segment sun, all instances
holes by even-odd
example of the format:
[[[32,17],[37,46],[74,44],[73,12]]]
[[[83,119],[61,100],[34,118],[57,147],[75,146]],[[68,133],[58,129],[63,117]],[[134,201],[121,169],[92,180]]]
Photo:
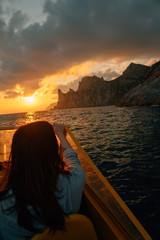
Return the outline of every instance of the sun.
[[[31,104],[32,103],[34,102],[34,96],[29,96],[31,97],[24,97],[24,98],[26,102]]]

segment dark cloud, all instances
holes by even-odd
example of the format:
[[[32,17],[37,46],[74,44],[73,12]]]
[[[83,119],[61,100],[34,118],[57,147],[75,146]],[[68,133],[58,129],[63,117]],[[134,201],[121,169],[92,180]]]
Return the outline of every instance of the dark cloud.
[[[5,93],[5,94],[4,98],[8,99],[13,98],[15,98],[22,95],[14,91],[7,90]]]
[[[94,0],[58,0],[56,1],[46,0],[43,8],[43,12],[46,16],[46,20],[43,24],[37,23],[26,25],[27,17],[19,10],[15,12],[7,24],[0,16],[0,61],[1,65],[0,76],[0,90],[12,88],[16,83],[23,84],[24,82],[31,83],[39,80],[48,75],[56,73],[88,60],[98,60],[96,61],[106,60],[111,58],[132,59],[139,57],[158,57],[160,53],[159,41],[160,43],[160,1],[151,0],[100,0],[102,1]],[[0,5],[0,15],[4,11]],[[33,84],[33,88],[38,87],[38,84]]]

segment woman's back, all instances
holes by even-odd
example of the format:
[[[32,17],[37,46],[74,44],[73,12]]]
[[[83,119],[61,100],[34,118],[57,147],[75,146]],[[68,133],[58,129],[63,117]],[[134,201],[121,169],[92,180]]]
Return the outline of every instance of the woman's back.
[[[64,218],[66,214],[75,213],[78,211],[85,182],[85,175],[81,167],[76,154],[66,142],[64,131],[64,127],[60,126],[59,137],[61,142],[66,148],[63,153],[63,159],[60,158],[59,149],[52,125],[47,122],[36,122],[21,127],[17,130],[13,138],[11,150],[11,155],[10,159],[11,163],[11,167],[8,178],[8,181],[4,191],[0,193],[0,202],[1,206],[0,213],[0,239],[13,239],[13,234],[17,234],[14,239],[20,239],[21,237],[30,236],[48,226],[53,232],[57,229],[64,229]]]

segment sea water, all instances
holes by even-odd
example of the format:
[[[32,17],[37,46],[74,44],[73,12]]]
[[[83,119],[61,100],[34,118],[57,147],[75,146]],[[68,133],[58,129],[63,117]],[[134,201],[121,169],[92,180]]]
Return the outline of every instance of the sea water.
[[[72,109],[22,113],[12,114],[0,115],[0,127],[20,126],[20,125],[38,120],[47,120],[52,123],[56,122],[63,123],[68,126],[82,146],[86,151],[99,169],[118,193],[130,209],[135,215],[151,236],[154,239],[160,239],[160,107],[156,106],[151,107],[133,107],[129,108],[107,107]]]

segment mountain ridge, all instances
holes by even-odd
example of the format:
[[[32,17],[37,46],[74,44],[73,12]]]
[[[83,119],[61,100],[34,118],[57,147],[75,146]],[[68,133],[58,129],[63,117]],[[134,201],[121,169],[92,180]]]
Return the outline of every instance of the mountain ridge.
[[[106,106],[114,105],[119,106],[136,106],[160,105],[160,61],[157,62],[150,67],[140,64],[131,63],[125,70],[122,75],[110,81],[107,81],[94,75],[95,76],[87,76],[83,77],[79,84],[77,91],[70,89],[67,93],[63,93],[59,88],[58,91],[58,101],[56,106],[54,106],[54,109],[77,108],[85,107]]]

